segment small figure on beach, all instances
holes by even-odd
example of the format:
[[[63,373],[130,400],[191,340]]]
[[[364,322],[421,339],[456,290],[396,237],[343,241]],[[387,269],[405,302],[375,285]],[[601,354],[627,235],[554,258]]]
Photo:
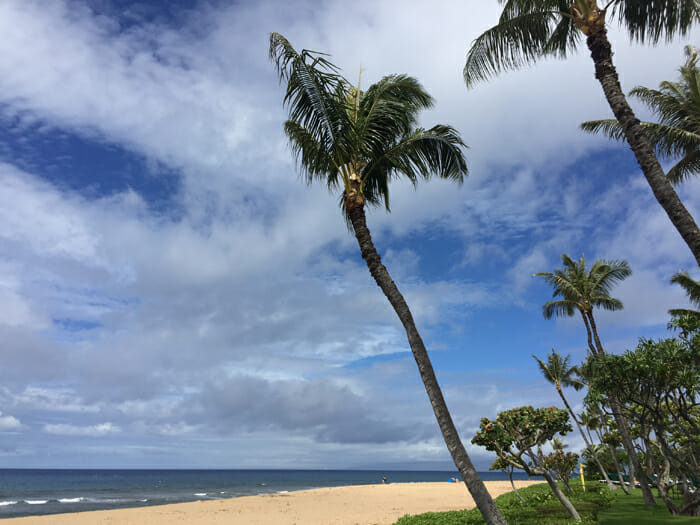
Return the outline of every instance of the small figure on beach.
[[[382,484],[387,484],[387,480],[386,476],[383,476],[382,479]]]

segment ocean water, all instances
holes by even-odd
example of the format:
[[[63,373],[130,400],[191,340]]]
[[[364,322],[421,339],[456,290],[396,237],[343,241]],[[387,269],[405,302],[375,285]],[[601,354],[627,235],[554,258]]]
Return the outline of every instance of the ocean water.
[[[459,477],[457,471],[364,471],[342,470],[83,470],[0,469],[0,518],[146,506],[284,492],[324,487],[381,483],[382,476],[386,476],[389,483],[401,483],[443,481]],[[484,480],[507,479],[507,475],[500,472],[480,473]],[[515,479],[527,479],[527,475],[515,473]]]

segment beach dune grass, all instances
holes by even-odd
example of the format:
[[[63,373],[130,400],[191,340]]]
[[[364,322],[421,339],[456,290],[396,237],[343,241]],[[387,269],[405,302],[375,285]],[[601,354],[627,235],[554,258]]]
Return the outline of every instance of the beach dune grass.
[[[519,490],[527,504],[520,502],[515,494],[511,492],[498,497],[495,501],[508,523],[516,523],[520,525],[575,524],[597,524],[599,512],[611,506],[616,496],[603,484],[587,484],[588,491],[583,492],[580,482],[571,481],[573,492],[569,497],[581,516],[582,521],[578,522],[571,519],[565,509],[556,498],[546,483],[535,485]],[[394,525],[481,525],[486,523],[476,509],[470,510],[432,513],[401,517]]]

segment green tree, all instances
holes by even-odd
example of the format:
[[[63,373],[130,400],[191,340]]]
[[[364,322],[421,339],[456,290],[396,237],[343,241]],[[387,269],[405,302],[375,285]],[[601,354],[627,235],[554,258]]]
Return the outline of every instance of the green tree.
[[[502,461],[524,471],[529,475],[543,476],[555,495],[574,520],[581,520],[580,516],[571,502],[560,489],[545,462],[542,446],[558,434],[565,435],[573,429],[568,422],[568,412],[554,407],[536,409],[531,406],[522,406],[498,413],[494,422],[485,417],[481,419],[480,428],[471,442],[484,447],[490,451],[495,452]]]
[[[593,308],[601,308],[612,311],[623,309],[622,302],[610,296],[612,286],[628,277],[632,273],[627,261],[609,261],[597,259],[588,271],[583,254],[578,262],[563,253],[561,257],[564,267],[553,272],[540,272],[533,275],[543,277],[554,289],[553,296],[556,300],[543,304],[543,314],[546,319],[550,319],[555,315],[573,316],[577,310],[581,315],[587,331],[588,347],[592,356],[600,357],[606,354],[599,337],[593,313]],[[655,505],[648,481],[634,450],[634,446],[621,407],[615,398],[611,396],[610,404],[622,438],[623,444],[633,464],[634,470],[644,495],[645,503],[650,506]]]
[[[403,75],[388,75],[364,91],[344,78],[324,54],[306,50],[297,52],[282,35],[273,32],[270,37],[270,57],[276,66],[282,83],[286,84],[284,100],[289,116],[284,128],[302,172],[308,182],[318,181],[340,191],[340,204],[347,222],[354,233],[370,273],[394,309],[404,327],[413,354],[445,442],[460,473],[487,523],[505,525],[504,520],[475,469],[460,439],[443,397],[427,352],[406,302],[382,262],[373,242],[366,222],[365,207],[383,205],[389,209],[389,181],[402,175],[415,184],[420,179],[429,179],[433,174],[460,183],[468,172],[463,153],[464,144],[454,129],[444,124],[425,129],[416,126],[419,111],[432,107],[433,100],[416,79]]]
[[[654,447],[663,457],[665,465],[658,483],[659,493],[672,514],[700,516],[700,491],[691,491],[685,481],[690,480],[697,482],[700,471],[700,356],[700,335],[697,331],[686,339],[669,338],[657,341],[642,338],[634,351],[628,351],[622,355],[608,355],[593,359],[590,365],[594,370],[589,395],[604,395],[613,396],[628,405],[628,412],[641,428],[649,427],[653,432],[655,439]],[[668,494],[667,483],[671,475],[682,481],[679,485],[684,500],[680,505]],[[647,454],[654,451],[648,446]]]
[[[504,7],[498,23],[475,39],[467,55],[464,76],[467,86],[488,78],[504,70],[516,69],[548,56],[564,58],[578,47],[584,36],[595,68],[595,76],[602,88],[607,101],[625,136],[656,198],[700,265],[700,230],[667,178],[657,158],[652,145],[626,99],[614,65],[612,48],[607,36],[607,21],[617,19],[618,23],[626,28],[632,40],[655,44],[662,38],[670,39],[677,34],[684,35],[700,17],[700,2],[693,0],[607,0],[601,8],[596,0],[498,0]]]
[[[698,65],[698,50],[690,46],[686,46],[685,51],[687,58],[685,65],[680,68],[680,82],[663,81],[656,90],[641,86],[636,87],[630,92],[630,96],[643,102],[657,118],[659,122],[641,122],[641,125],[659,157],[680,160],[665,174],[672,184],[678,184],[692,176],[700,174],[700,69]],[[615,118],[583,122],[580,127],[584,130],[593,133],[601,133],[614,140],[624,140],[624,134],[619,122]]]
[[[532,356],[537,362],[542,373],[547,381],[555,385],[557,392],[576,425],[587,447],[591,447],[592,445],[588,438],[575,414],[563,393],[563,387],[568,386],[578,390],[583,387],[583,383],[576,379],[577,369],[575,366],[569,366],[570,355],[563,357],[553,348],[545,363],[535,355]],[[616,488],[610,479],[606,471],[596,456],[592,456],[610,490],[615,490]]]
[[[514,483],[513,476],[514,466],[500,457],[496,457],[498,458],[493,462],[489,468],[489,471],[496,470],[500,470],[504,472],[508,473],[511,485],[514,492],[518,498],[522,503],[526,503],[525,499],[522,496],[517,489]]]

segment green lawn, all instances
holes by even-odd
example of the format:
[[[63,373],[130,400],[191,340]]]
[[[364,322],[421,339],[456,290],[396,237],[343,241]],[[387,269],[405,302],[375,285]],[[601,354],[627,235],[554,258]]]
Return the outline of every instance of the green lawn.
[[[619,490],[611,494],[603,483],[587,483],[588,492],[583,492],[580,483],[572,481],[571,485],[575,492],[569,497],[583,519],[579,522],[572,521],[564,509],[546,484],[536,485],[520,490],[527,503],[523,504],[511,493],[500,496],[495,501],[509,524],[525,525],[563,525],[567,524],[598,525],[692,525],[700,525],[700,517],[672,517],[659,497],[656,508],[649,509],[644,506],[641,491],[635,489],[629,497]],[[428,513],[400,518],[394,525],[481,525],[485,523],[477,509],[436,513]]]
[[[657,506],[653,508],[645,508],[641,492],[635,489],[629,497],[622,494],[616,499],[612,506],[601,511],[599,515],[599,523],[602,525],[621,525],[625,524],[644,525],[661,525],[665,524],[676,525],[698,525],[700,522],[700,518],[696,517],[687,517],[671,516],[669,512],[661,499],[657,497]]]

